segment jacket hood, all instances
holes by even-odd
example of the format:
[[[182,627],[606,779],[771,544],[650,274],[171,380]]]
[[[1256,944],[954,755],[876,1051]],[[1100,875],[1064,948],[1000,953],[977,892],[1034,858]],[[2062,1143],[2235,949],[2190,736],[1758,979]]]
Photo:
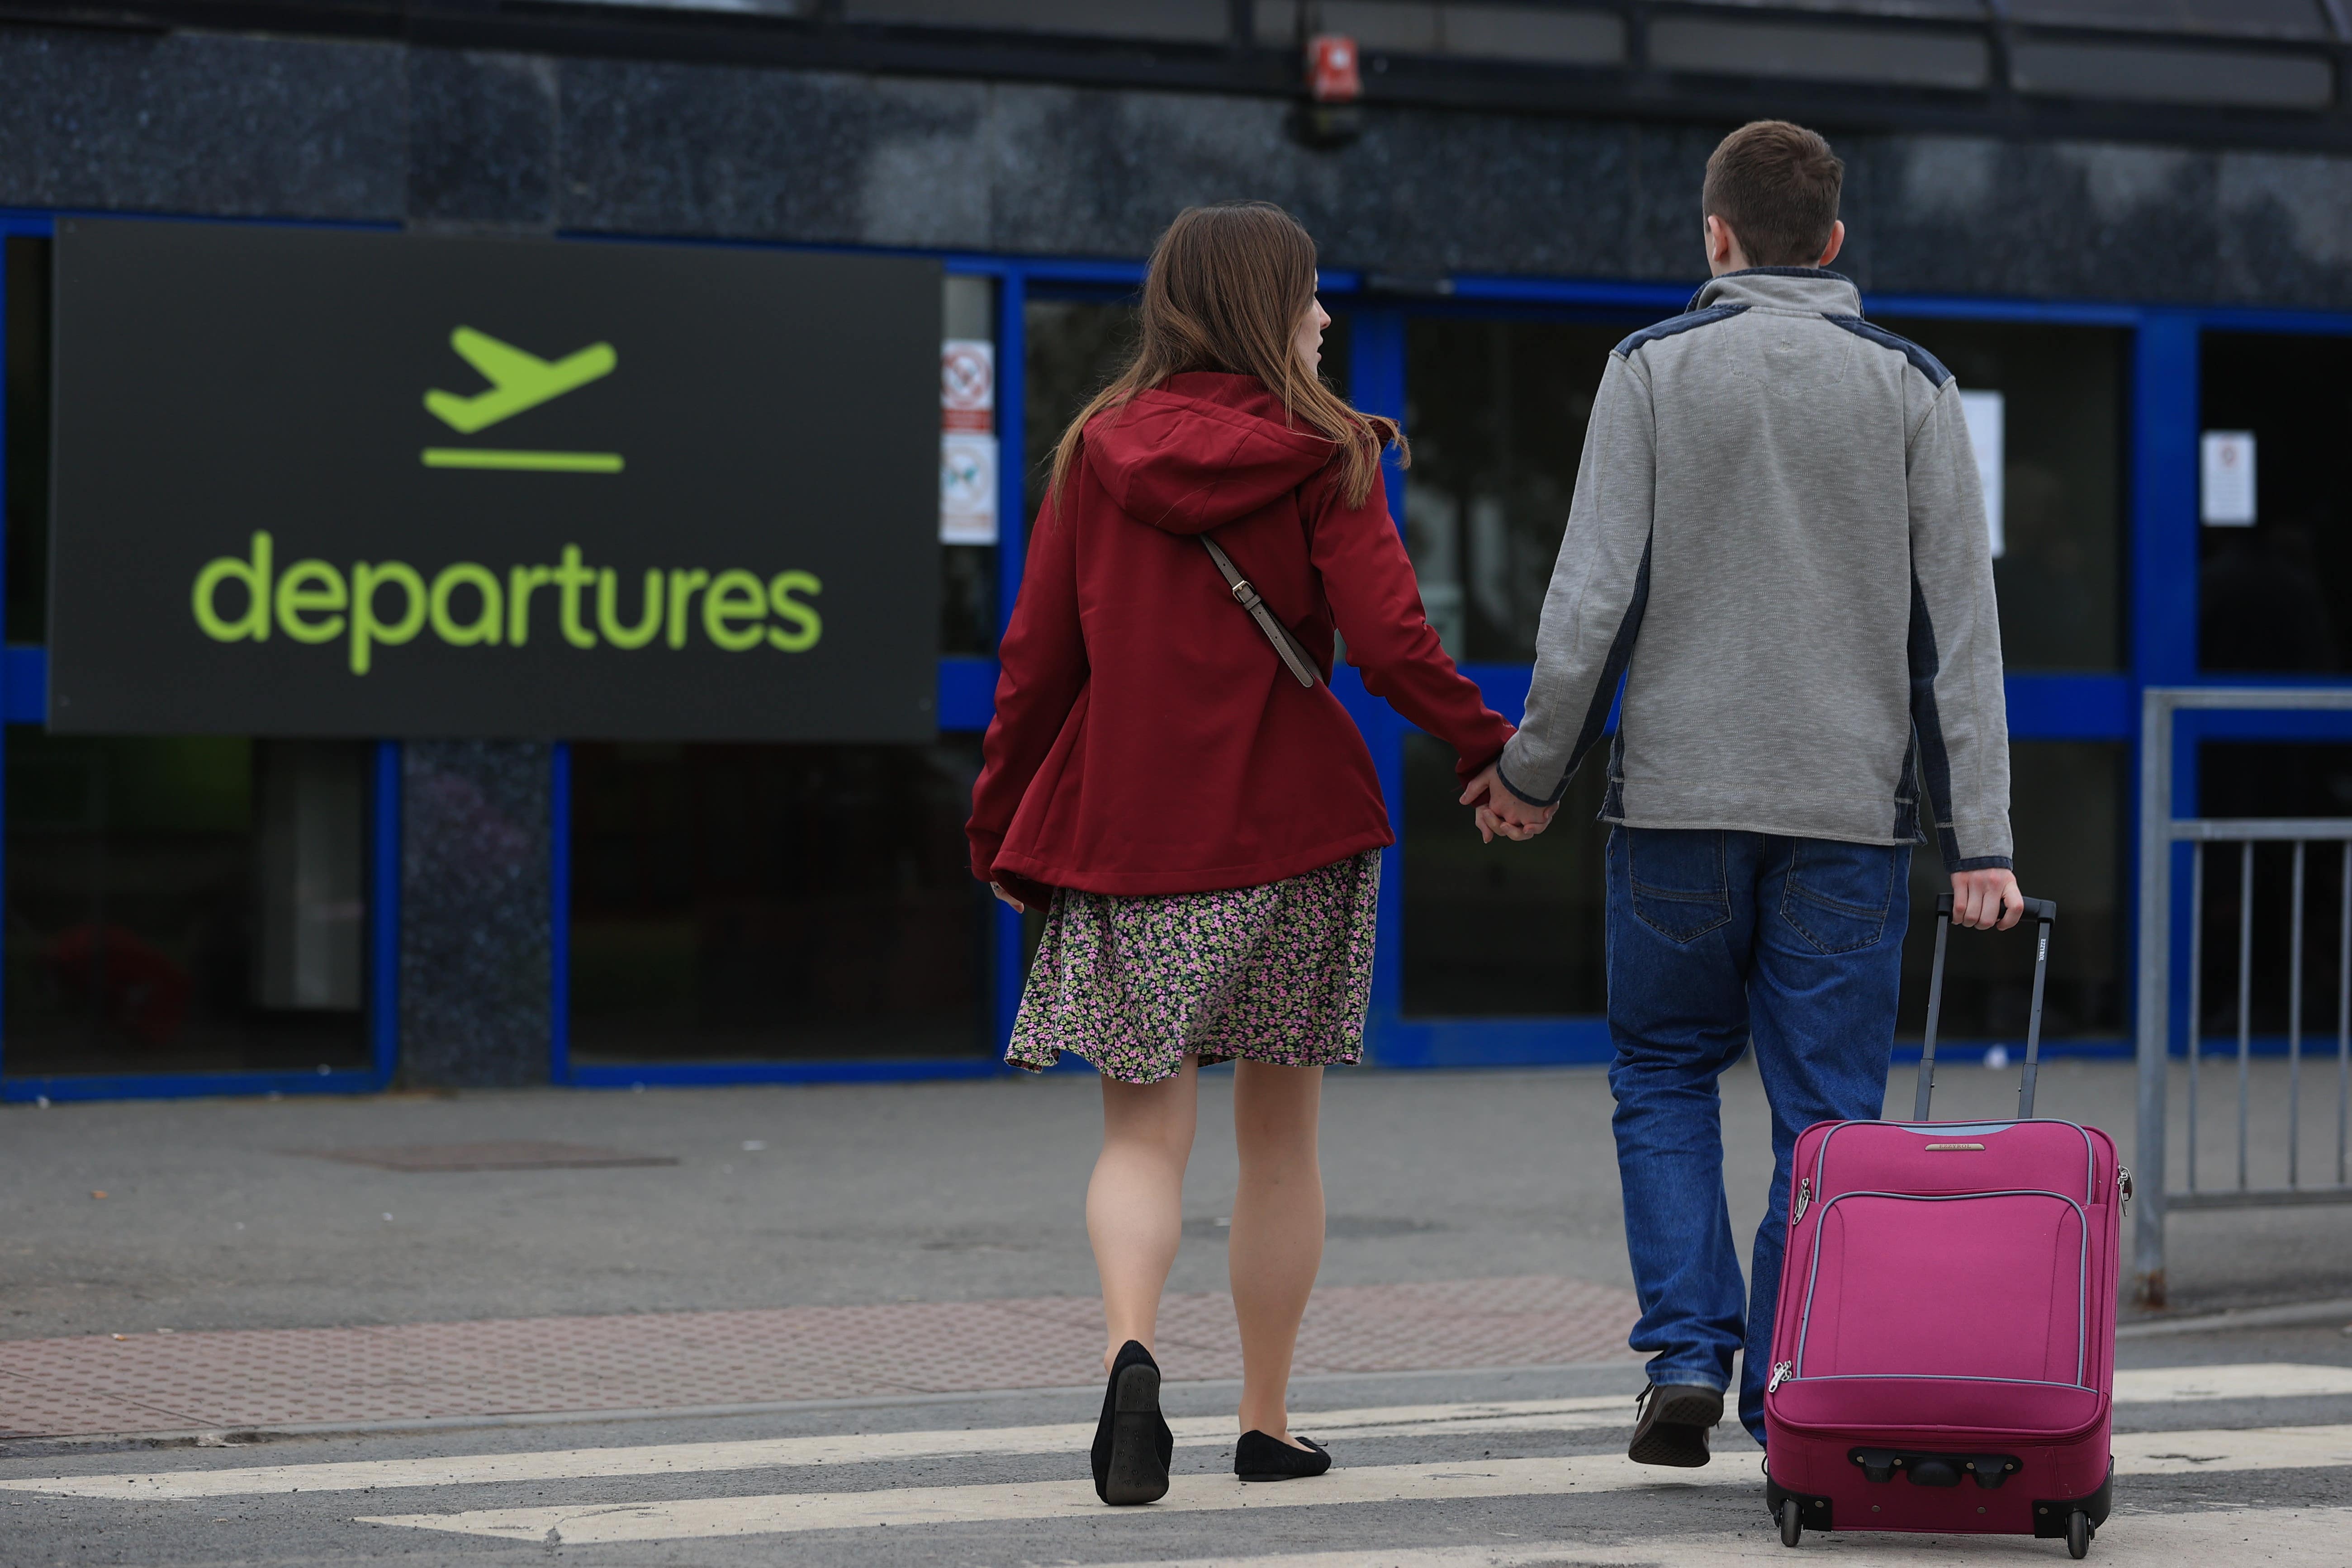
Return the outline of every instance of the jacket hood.
[[[1138,395],[1123,406],[1097,416],[1085,432],[1084,458],[1116,504],[1129,516],[1175,534],[1199,534],[1255,512],[1302,484],[1331,460],[1337,446],[1310,429],[1288,427],[1281,401],[1255,376],[1220,373],[1186,373]]]
[[[1857,317],[1863,313],[1857,285],[1843,274],[1819,268],[1754,268],[1714,277],[1696,292],[1687,309],[1697,310],[1721,304]]]

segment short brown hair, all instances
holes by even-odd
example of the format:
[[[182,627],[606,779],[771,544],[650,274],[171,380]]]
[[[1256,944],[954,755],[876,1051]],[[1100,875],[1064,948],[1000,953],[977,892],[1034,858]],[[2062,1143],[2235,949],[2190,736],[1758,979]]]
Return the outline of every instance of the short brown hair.
[[[1783,120],[1749,122],[1722,140],[1707,162],[1702,196],[1704,215],[1720,218],[1734,233],[1751,265],[1811,267],[1827,247],[1838,216],[1844,167],[1822,135]]]

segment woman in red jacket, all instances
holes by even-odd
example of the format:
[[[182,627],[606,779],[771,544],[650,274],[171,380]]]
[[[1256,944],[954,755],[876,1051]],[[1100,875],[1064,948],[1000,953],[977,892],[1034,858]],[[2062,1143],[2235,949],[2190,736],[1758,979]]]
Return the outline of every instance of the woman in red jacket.
[[[1322,1067],[1357,1062],[1370,993],[1381,848],[1393,841],[1375,768],[1357,727],[1328,686],[1337,632],[1367,689],[1455,749],[1473,799],[1512,730],[1454,668],[1426,619],[1381,484],[1381,450],[1403,444],[1393,423],[1360,414],[1321,383],[1314,242],[1281,208],[1256,203],[1188,209],[1162,237],[1149,265],[1135,359],[1061,437],[1010,626],[969,831],[975,872],[1017,909],[1036,902],[1050,911],[1006,1058],[1039,1069],[1072,1050],[1101,1071],[1106,1137],[1087,1193],[1087,1223],[1106,1299],[1108,1386],[1092,1456],[1097,1489],[1107,1503],[1145,1503],[1165,1494],[1171,1449],[1151,1352],[1158,1301],[1178,1247],[1199,1065],[1233,1059],[1240,1173],[1227,1248],[1245,1368],[1234,1468],[1246,1480],[1321,1474],[1328,1454],[1288,1431],[1285,1394],[1297,1328],[1320,1260],[1325,1216],[1315,1140]],[[1206,541],[1223,548],[1244,584],[1231,588]],[[1245,607],[1255,590],[1280,627],[1261,626]]]

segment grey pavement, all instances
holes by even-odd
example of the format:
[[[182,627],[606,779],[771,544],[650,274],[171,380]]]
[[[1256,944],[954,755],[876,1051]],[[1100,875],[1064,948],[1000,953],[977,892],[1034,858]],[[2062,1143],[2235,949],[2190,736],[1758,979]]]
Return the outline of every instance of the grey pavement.
[[[593,1092],[551,1089],[345,1099],[77,1104],[0,1109],[0,1339],[208,1328],[276,1328],[586,1313],[1091,1294],[1096,1283],[1082,1226],[1082,1194],[1099,1129],[1093,1081],[1062,1075],[952,1083]],[[1332,1231],[1321,1280],[1353,1285],[1543,1273],[1622,1286],[1627,1279],[1605,1082],[1598,1068],[1502,1072],[1333,1072],[1322,1134]],[[2352,1207],[2179,1215],[2172,1223],[2175,1311],[2352,1296]],[[677,1159],[675,1166],[410,1173],[331,1162],[301,1152],[509,1139],[558,1140]],[[1187,1203],[1188,1234],[1171,1289],[1222,1289],[1221,1230],[1234,1183],[1228,1074],[1210,1073]],[[2060,1058],[2044,1067],[2040,1111],[2110,1128],[2129,1159],[2133,1085],[2128,1063]],[[1745,1235],[1759,1217],[1769,1153],[1759,1086],[1744,1064],[1726,1079],[1727,1171],[1736,1222]],[[1940,1116],[1996,1115],[2014,1109],[2014,1076],[1956,1063],[1942,1069]],[[2257,1158],[2276,1162],[2275,1063],[2258,1063]],[[2231,1122],[2207,1118],[2208,1171],[2220,1173]],[[2305,1121],[2306,1149],[2332,1145],[2333,1128]],[[1908,1113],[1908,1069],[1898,1069],[1890,1101]]]

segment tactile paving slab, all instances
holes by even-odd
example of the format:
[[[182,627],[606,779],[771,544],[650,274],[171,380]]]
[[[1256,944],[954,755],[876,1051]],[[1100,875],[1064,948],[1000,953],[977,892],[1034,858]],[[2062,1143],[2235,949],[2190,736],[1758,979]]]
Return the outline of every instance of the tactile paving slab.
[[[0,1342],[0,1437],[373,1424],[423,1418],[719,1407],[822,1398],[1086,1384],[1098,1379],[1103,1326],[1098,1300],[1058,1298],[551,1318],[367,1327],[154,1333]],[[1297,1374],[1560,1364],[1633,1357],[1624,1342],[1638,1310],[1632,1292],[1550,1276],[1324,1288],[1311,1298],[1293,1369]],[[1171,1382],[1237,1377],[1242,1364],[1230,1298],[1221,1293],[1182,1293],[1164,1300],[1156,1352]]]

